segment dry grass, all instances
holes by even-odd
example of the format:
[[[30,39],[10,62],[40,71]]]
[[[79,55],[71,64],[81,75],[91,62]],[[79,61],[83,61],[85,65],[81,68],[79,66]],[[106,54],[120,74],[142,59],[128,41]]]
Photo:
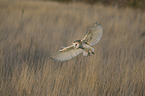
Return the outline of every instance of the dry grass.
[[[0,73],[0,96],[144,96],[145,94],[145,12],[141,11],[135,11],[131,9],[118,9],[115,7],[104,7],[100,5],[93,5],[93,6],[82,4],[62,4],[51,2],[11,2],[9,3],[0,1],[0,6]],[[94,46],[95,50],[95,55],[88,57],[84,57],[80,55],[67,62],[60,62],[54,61],[49,59],[49,57],[59,50],[62,46],[66,46],[70,44],[74,40],[83,38],[87,29],[96,21],[101,22],[104,28],[104,32],[102,38],[98,44]]]

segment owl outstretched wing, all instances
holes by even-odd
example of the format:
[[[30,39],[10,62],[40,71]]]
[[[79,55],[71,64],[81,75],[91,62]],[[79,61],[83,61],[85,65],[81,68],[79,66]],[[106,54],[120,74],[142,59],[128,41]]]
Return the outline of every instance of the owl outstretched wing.
[[[99,41],[101,37],[103,32],[103,28],[101,24],[97,24],[97,22],[91,26],[88,30],[86,35],[85,36],[85,37],[81,40],[86,42],[90,45],[95,45],[97,42],[98,44],[98,40]]]
[[[82,52],[82,49],[77,49],[73,46],[75,45],[71,45],[71,46],[66,47],[61,50],[59,50],[59,52],[55,54],[56,55],[52,57],[52,59],[60,61],[65,61],[69,60],[78,55]]]

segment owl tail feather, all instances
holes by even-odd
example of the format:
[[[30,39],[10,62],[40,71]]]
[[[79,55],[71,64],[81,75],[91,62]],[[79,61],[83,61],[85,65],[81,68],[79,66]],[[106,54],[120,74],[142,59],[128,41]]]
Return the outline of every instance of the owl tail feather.
[[[88,52],[84,50],[83,51],[83,56],[90,56],[92,52],[93,55],[95,53],[92,51],[93,52],[88,51]]]
[[[83,56],[88,56],[88,52],[83,50]]]

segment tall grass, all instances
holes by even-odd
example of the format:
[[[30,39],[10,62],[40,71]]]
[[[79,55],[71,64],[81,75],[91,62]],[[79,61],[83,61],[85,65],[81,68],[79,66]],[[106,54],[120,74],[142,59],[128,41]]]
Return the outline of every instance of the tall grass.
[[[129,7],[137,9],[138,8],[144,10],[145,8],[145,4],[144,6],[145,1],[143,0],[40,0],[43,1],[56,1],[65,3],[76,2],[81,2],[89,4],[93,4],[100,3],[106,6],[106,5],[109,6],[107,5],[112,6],[114,6],[123,7],[121,8],[125,7]]]
[[[0,96],[109,96],[141,96],[145,95],[145,74],[144,76],[145,68],[145,13],[142,11],[135,11],[131,9],[119,9],[115,7],[105,7],[101,5],[94,5],[92,6],[79,3],[75,4],[61,4],[53,2],[19,2],[7,3],[1,1],[0,4],[0,72]],[[76,57],[69,61],[63,62],[53,61],[48,58],[53,55],[63,46],[70,45],[72,41],[83,38],[87,29],[96,21],[102,23],[104,29],[102,38],[98,44],[94,46],[95,50],[95,54],[88,57],[83,57],[82,54]]]

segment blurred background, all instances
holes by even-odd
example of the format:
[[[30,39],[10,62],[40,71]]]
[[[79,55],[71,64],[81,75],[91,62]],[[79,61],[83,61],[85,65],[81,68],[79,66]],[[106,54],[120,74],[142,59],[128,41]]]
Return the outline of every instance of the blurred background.
[[[31,1],[21,0],[1,0],[0,3],[0,96],[109,96],[144,96],[145,94],[145,31],[145,0],[51,0],[53,1],[45,0],[36,0]],[[61,47],[71,45],[74,40],[82,39],[85,35],[89,27],[96,22],[101,23],[103,27],[103,34],[100,42],[92,47],[95,49],[95,54],[88,57],[83,57],[82,54],[68,61],[64,62],[54,61],[50,59]]]
[[[100,3],[107,6],[111,6],[109,5],[121,7],[123,8],[124,7],[131,7],[136,9],[137,8],[144,9],[145,7],[144,2],[145,4],[145,1],[143,0],[40,0],[43,1],[56,1],[65,3],[80,2],[86,3],[89,4],[93,4]]]

